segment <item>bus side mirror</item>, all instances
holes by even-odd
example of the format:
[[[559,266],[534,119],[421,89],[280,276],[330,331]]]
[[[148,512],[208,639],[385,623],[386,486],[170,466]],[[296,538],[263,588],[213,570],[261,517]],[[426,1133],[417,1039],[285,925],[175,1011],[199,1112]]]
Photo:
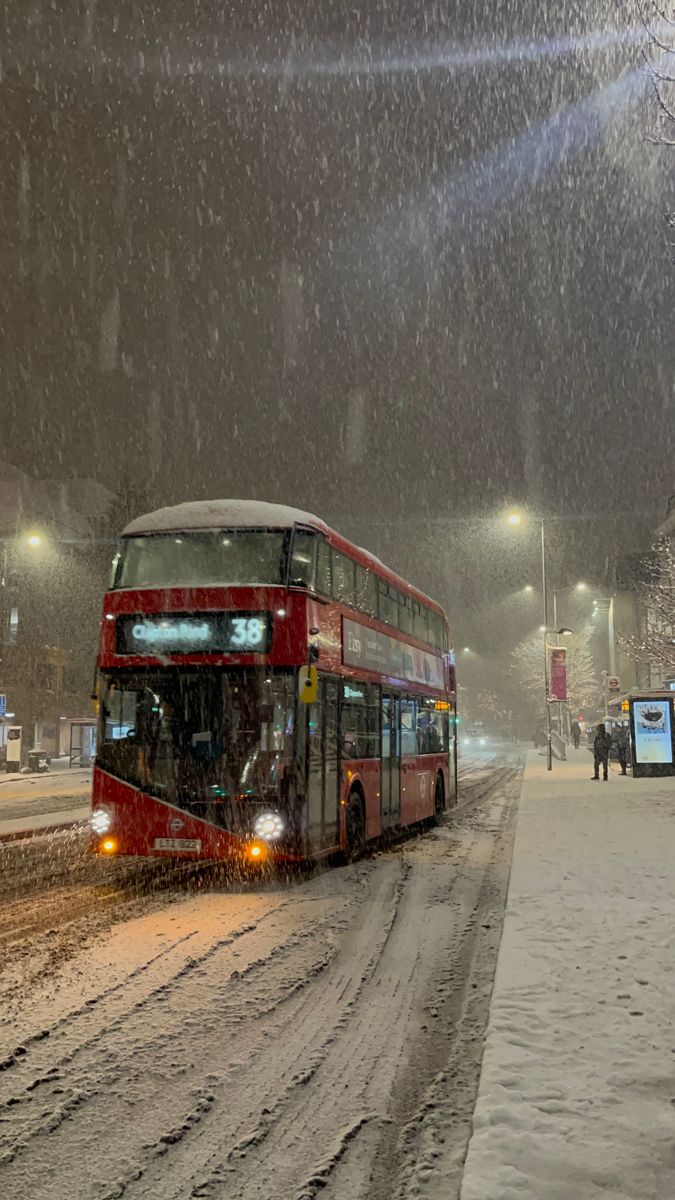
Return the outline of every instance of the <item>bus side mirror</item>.
[[[318,672],[316,667],[312,666],[300,668],[298,681],[299,691],[299,699],[302,704],[311,704],[316,702],[318,698]]]

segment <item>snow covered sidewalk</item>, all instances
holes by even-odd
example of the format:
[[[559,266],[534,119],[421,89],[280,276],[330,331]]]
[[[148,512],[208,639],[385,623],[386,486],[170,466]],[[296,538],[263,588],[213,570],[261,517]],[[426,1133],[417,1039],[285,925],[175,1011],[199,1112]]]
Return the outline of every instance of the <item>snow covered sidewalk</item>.
[[[491,1009],[480,1088],[461,1193],[462,1200],[664,1200],[675,1195],[675,779],[635,780],[611,772],[609,782],[591,782],[592,759],[581,750],[547,774],[544,759],[530,752],[523,786],[507,907]]]

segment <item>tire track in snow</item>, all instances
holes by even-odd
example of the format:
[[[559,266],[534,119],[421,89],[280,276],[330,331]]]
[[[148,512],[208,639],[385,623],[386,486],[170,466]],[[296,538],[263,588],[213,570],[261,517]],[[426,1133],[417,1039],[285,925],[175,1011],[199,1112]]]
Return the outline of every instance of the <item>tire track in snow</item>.
[[[237,1071],[220,1081],[220,1105],[210,1110],[208,1122],[174,1154],[171,1179],[167,1181],[162,1170],[149,1169],[128,1184],[122,1194],[131,1197],[155,1197],[160,1189],[164,1200],[178,1200],[185,1196],[207,1197],[224,1192],[229,1197],[233,1179],[252,1150],[263,1145],[296,1092],[306,1093],[314,1076],[346,1023],[386,944],[398,910],[405,869],[401,862],[390,858],[385,870],[376,871],[373,863],[361,864],[362,882],[370,883],[375,875],[374,895],[369,898],[363,922],[349,928],[347,940],[323,977],[314,976],[298,997],[298,1003],[270,1026],[263,1027],[246,1060],[237,1066]],[[238,1107],[234,1113],[222,1113],[229,1088],[245,1078],[246,1089],[238,1094]],[[271,1041],[274,1047],[272,1073],[266,1057]],[[348,903],[357,921],[360,913],[351,896]],[[379,918],[383,908],[386,914],[384,922]]]
[[[476,796],[483,809],[460,809],[439,832],[405,842],[351,867],[321,874],[295,887],[291,897],[237,896],[240,938],[233,944],[194,929],[125,978],[56,1023],[45,1039],[36,1038],[0,1077],[0,1090],[12,1082],[3,1134],[31,1134],[0,1172],[0,1192],[30,1200],[66,1195],[72,1200],[184,1200],[203,1196],[211,1200],[312,1200],[317,1195],[390,1200],[416,1155],[433,1162],[418,1133],[439,1070],[433,1047],[446,1056],[447,1073],[451,1073],[459,1008],[478,955],[482,917],[499,898],[486,881],[499,863],[503,805]],[[465,1040],[475,1072],[479,1063],[471,1037],[481,1039],[477,1024]],[[185,962],[183,955],[201,937],[209,942]],[[425,1180],[412,1172],[411,1186],[423,1186]],[[222,913],[227,913],[233,897],[222,897]]]
[[[51,1110],[44,1110],[43,1085],[54,1086],[53,1097],[64,1093],[64,1071],[117,1032],[125,1032],[130,1021],[159,999],[163,998],[187,977],[207,964],[218,952],[259,929],[261,923],[268,920],[285,905],[281,904],[265,912],[258,922],[248,922],[212,943],[196,957],[189,956],[148,989],[146,976],[152,976],[152,970],[197,936],[196,930],[184,936],[140,966],[122,981],[89,1000],[80,1008],[62,1018],[50,1028],[46,1027],[16,1049],[5,1061],[7,1070],[14,1068],[13,1076],[30,1074],[21,1094],[14,1092],[4,1097],[0,1078],[0,1116],[11,1110],[12,1120],[8,1130],[0,1130],[0,1166],[8,1163],[29,1146],[32,1139],[45,1132],[51,1133],[68,1118],[75,1108],[98,1095],[111,1076],[110,1059],[104,1051],[97,1072],[90,1067],[71,1082],[72,1098],[78,1097],[77,1104],[55,1101]],[[25,1108],[29,1109],[23,1129],[16,1133]]]

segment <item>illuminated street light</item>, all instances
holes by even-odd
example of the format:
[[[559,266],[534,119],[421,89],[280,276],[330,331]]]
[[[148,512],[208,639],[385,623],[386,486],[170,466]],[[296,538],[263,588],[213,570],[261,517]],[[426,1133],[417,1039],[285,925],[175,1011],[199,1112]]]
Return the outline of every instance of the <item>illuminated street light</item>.
[[[520,514],[516,512],[512,512],[507,516],[507,520],[509,524],[513,526],[517,526],[521,524],[522,518]]]
[[[36,533],[32,533],[27,536],[26,541],[29,546],[34,547],[39,547],[42,543],[42,538],[40,534]]]
[[[583,592],[588,590],[588,585],[584,582],[579,582],[576,586],[575,590],[579,592]]]
[[[527,584],[522,590],[526,593],[532,593],[534,590],[533,585],[532,585]]]

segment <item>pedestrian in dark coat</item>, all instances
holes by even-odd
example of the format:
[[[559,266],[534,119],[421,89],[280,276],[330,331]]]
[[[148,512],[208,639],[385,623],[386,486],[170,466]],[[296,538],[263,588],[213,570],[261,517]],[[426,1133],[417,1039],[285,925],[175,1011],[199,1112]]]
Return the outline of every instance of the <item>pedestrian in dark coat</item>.
[[[601,764],[603,769],[603,780],[607,782],[608,776],[608,766],[609,754],[612,742],[612,737],[607,731],[604,723],[598,723],[593,745],[594,757],[594,775],[592,779],[599,780],[599,769]]]
[[[626,776],[629,751],[629,741],[628,732],[625,726],[620,725],[615,729],[614,736],[614,742],[617,752],[617,756],[621,769],[621,774]]]
[[[579,748],[580,743],[581,731],[580,723],[576,720],[571,723],[571,733],[573,741],[574,748]]]

